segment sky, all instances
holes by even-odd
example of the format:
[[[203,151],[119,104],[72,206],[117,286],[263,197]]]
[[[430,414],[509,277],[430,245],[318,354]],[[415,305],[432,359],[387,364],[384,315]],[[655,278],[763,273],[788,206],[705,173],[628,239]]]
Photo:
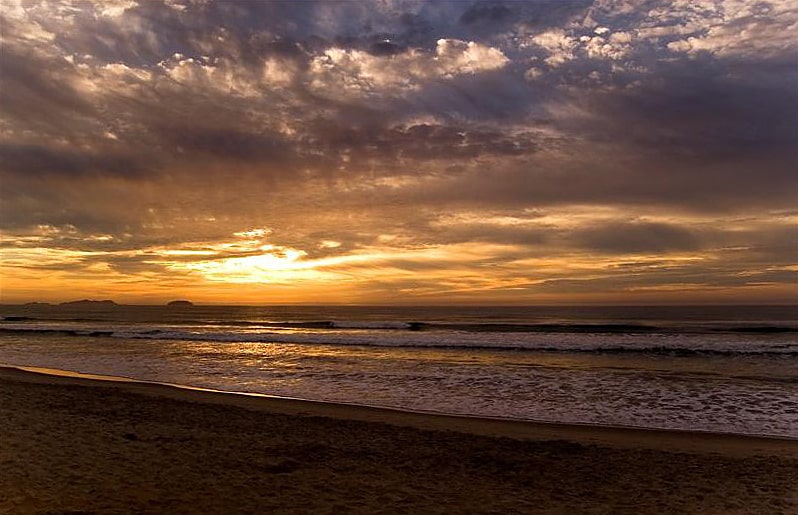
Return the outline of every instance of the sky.
[[[0,301],[6,303],[109,298],[126,303],[158,303],[178,298],[221,304],[547,304],[796,303],[798,296],[798,8],[796,1],[430,1],[408,0],[357,1],[103,0],[73,2],[0,0],[2,47],[0,58]]]

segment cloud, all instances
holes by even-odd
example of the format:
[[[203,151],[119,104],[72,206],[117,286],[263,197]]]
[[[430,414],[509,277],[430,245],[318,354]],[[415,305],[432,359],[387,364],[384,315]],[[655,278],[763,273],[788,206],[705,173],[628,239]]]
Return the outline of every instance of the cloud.
[[[91,174],[98,175],[102,174],[134,177],[146,171],[145,163],[147,159],[142,159],[137,156],[96,152],[89,152],[79,153],[66,148],[59,148],[36,145],[10,145],[0,144],[0,159],[3,163],[3,173],[11,175],[29,175],[38,176],[59,175],[75,178],[80,178]]]
[[[770,214],[791,210],[798,192],[795,178],[798,92],[795,33],[798,11],[792,2],[701,2],[411,1],[360,2],[110,1],[7,2],[3,9],[0,172],[0,226],[17,258],[30,254],[25,274],[35,269],[35,257],[53,252],[47,266],[88,273],[133,282],[153,273],[165,281],[167,272],[200,289],[201,272],[177,273],[179,265],[208,263],[200,254],[171,255],[172,268],[151,259],[160,252],[213,250],[217,260],[256,266],[257,249],[218,251],[236,233],[252,227],[270,227],[268,244],[304,253],[295,261],[313,263],[347,284],[347,298],[376,298],[392,289],[411,295],[504,295],[515,300],[531,292],[612,291],[692,285],[690,289],[750,284],[738,277],[755,277],[784,289],[791,277],[784,219]],[[618,262],[666,255],[661,265],[641,265],[634,280],[617,276]],[[463,281],[445,277],[448,268]]]
[[[778,58],[794,51],[798,45],[790,35],[798,26],[798,8],[791,2],[782,0],[778,1],[752,3],[748,2],[732,1],[711,7],[712,16],[704,16],[700,27],[696,26],[694,31],[679,34],[686,37],[669,42],[667,46],[670,50],[692,54],[707,52],[721,57],[732,58],[761,59]],[[690,2],[678,2],[675,7],[677,12],[690,11]]]
[[[626,254],[633,253],[656,254],[699,250],[699,238],[687,230],[677,226],[661,223],[639,222],[631,223],[617,223],[579,229],[571,235],[580,245],[599,252]]]
[[[352,96],[364,96],[400,94],[420,88],[426,81],[450,78],[465,74],[473,74],[502,68],[509,62],[501,51],[478,43],[447,39],[439,39],[433,54],[420,50],[410,50],[401,53],[393,52],[388,55],[375,55],[364,51],[332,47],[313,59],[310,64],[310,89],[318,95],[345,98]]]

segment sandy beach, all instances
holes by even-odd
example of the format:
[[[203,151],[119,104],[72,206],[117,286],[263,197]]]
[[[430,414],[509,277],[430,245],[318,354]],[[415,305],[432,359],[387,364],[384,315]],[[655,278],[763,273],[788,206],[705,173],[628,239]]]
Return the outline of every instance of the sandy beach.
[[[164,385],[54,376],[8,368],[0,370],[0,514],[250,513],[564,513],[623,513],[782,514],[798,512],[798,441],[713,434],[532,423],[408,413],[398,411],[184,389]]]

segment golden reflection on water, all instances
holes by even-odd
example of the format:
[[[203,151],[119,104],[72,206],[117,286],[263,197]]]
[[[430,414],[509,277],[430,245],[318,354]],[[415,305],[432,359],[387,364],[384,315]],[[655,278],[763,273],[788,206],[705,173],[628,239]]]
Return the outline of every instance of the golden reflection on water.
[[[229,360],[261,370],[299,370],[311,363],[316,366],[326,361],[345,368],[387,368],[401,364],[410,365],[415,362],[425,362],[445,365],[514,368],[549,368],[579,370],[596,369],[633,372],[642,370],[664,374],[711,374],[720,371],[725,375],[744,377],[766,376],[789,380],[797,379],[793,361],[786,358],[780,363],[772,358],[758,358],[754,356],[714,356],[710,359],[693,359],[677,356],[624,353],[537,352],[489,349],[449,349],[414,347],[385,347],[358,345],[337,345],[249,342],[225,343],[171,342],[178,354],[183,354],[178,348],[185,346],[184,353],[210,362]]]

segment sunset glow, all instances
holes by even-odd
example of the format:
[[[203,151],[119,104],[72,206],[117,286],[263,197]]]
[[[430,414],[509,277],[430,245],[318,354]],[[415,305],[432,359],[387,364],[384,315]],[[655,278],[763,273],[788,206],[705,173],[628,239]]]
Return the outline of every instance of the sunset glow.
[[[712,2],[699,9],[692,1],[621,7],[601,2],[564,2],[556,8],[540,2],[220,2],[112,1],[84,2],[3,2],[0,173],[2,259],[0,302],[9,303],[107,297],[126,303],[159,303],[175,298],[224,304],[317,303],[479,304],[612,303],[787,303],[798,298],[796,179],[798,83],[796,27],[798,12],[793,2]]]

